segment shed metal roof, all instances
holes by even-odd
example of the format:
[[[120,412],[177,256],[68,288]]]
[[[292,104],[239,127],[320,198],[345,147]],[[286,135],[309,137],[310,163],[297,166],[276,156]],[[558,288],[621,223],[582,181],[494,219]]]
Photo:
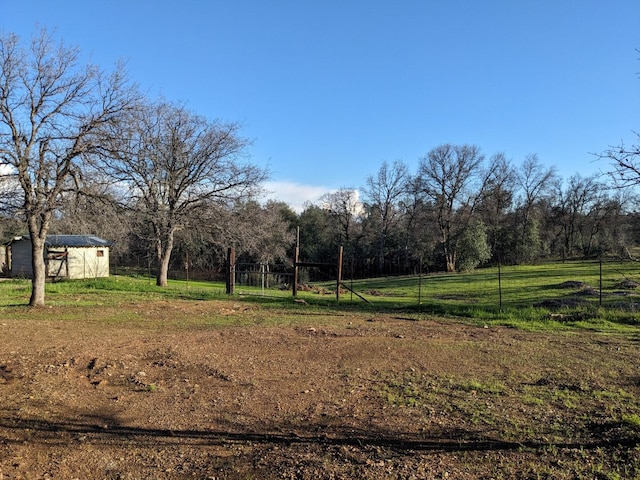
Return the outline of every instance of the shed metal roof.
[[[92,235],[47,235],[45,243],[49,246],[61,246],[82,247],[101,246],[106,247],[111,245],[111,242]]]
[[[46,245],[52,247],[107,247],[111,246],[111,242],[108,241],[93,235],[47,235],[45,242]],[[26,235],[25,236],[14,239],[14,241],[24,238],[25,239],[30,240],[30,236]]]

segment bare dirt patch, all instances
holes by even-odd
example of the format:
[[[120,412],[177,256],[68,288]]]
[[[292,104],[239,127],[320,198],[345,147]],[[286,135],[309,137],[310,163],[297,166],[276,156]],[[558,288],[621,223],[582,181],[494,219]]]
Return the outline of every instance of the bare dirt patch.
[[[632,280],[626,279],[618,283],[615,285],[615,289],[616,288],[627,290],[633,290],[639,287],[640,285],[638,282]]]
[[[88,308],[67,321],[64,308],[30,311],[0,323],[0,478],[230,478],[363,478],[583,478],[603,478],[593,472],[635,472],[639,461],[633,415],[637,416],[640,379],[636,370],[640,356],[634,339],[588,333],[528,333],[506,328],[488,328],[427,320],[409,321],[384,315],[306,314],[302,305],[299,317],[279,323],[271,321],[277,313],[239,303],[175,301],[125,305],[111,310]]]
[[[556,288],[563,289],[578,289],[591,288],[589,285],[581,281],[570,280],[557,285]]]

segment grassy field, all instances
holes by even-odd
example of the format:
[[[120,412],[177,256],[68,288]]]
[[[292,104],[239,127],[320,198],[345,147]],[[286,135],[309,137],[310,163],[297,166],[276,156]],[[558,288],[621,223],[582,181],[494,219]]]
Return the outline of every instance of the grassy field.
[[[481,269],[470,273],[442,274],[351,280],[344,280],[339,303],[335,295],[335,282],[316,283],[298,293],[298,302],[304,301],[308,308],[339,309],[343,311],[400,312],[415,319],[434,315],[455,317],[478,323],[513,326],[529,329],[576,327],[604,330],[635,328],[640,305],[640,264],[635,262],[588,262],[584,261],[537,265]],[[168,289],[158,289],[152,279],[141,276],[114,276],[104,279],[52,283],[47,286],[48,305],[111,305],[140,298],[205,300],[227,298],[224,283],[216,282],[171,280]],[[276,308],[296,305],[290,290],[237,285],[235,298]],[[29,297],[30,285],[25,279],[0,282],[0,305],[23,305]]]

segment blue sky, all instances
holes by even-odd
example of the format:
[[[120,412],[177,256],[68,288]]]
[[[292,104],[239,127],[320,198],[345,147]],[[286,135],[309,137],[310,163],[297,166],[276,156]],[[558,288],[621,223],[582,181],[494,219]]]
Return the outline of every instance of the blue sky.
[[[273,195],[296,207],[335,187],[362,187],[367,176],[376,172],[383,161],[404,160],[414,172],[420,158],[439,143],[476,143],[487,157],[501,151],[518,165],[531,152],[565,178],[577,172],[584,176],[608,169],[591,154],[623,141],[629,143],[640,128],[640,3],[636,0],[453,0],[343,1],[245,0],[81,0],[0,0],[0,29],[28,38],[40,26],[54,29],[67,44],[76,45],[98,65],[109,70],[118,59],[126,59],[131,77],[149,94],[185,103],[191,110],[210,118],[243,123],[242,134],[254,141],[250,151],[254,163],[270,167]]]

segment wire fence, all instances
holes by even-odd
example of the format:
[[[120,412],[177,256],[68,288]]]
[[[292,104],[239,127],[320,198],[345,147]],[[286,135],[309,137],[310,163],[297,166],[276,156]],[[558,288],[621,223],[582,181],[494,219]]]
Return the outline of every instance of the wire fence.
[[[532,266],[501,266],[481,269],[466,273],[437,273],[369,279],[343,279],[341,286],[341,298],[356,301],[363,299],[369,303],[417,305],[439,309],[465,309],[500,310],[516,308],[541,308],[560,311],[572,309],[601,308],[633,312],[640,311],[640,263],[631,261],[576,261]],[[328,281],[311,283],[308,291],[322,295],[333,295],[337,284]]]
[[[419,273],[412,275],[392,276],[364,279],[354,278],[351,269],[345,268],[341,280],[339,293],[336,297],[337,283],[335,266],[300,268],[297,293],[301,298],[361,302],[377,305],[402,306],[419,306],[425,310],[459,313],[476,309],[486,311],[499,311],[513,309],[540,308],[561,313],[569,310],[600,309],[640,314],[640,262],[628,260],[585,261],[552,262],[539,265],[501,266],[479,269],[466,273]],[[292,264],[237,263],[234,269],[237,294],[291,297],[294,272]],[[201,272],[178,269],[169,271],[169,277],[178,280],[202,280],[216,282],[225,282],[224,272],[216,270]],[[151,267],[141,267],[139,273],[149,275],[151,281],[155,273]],[[421,271],[417,265],[415,271]]]

